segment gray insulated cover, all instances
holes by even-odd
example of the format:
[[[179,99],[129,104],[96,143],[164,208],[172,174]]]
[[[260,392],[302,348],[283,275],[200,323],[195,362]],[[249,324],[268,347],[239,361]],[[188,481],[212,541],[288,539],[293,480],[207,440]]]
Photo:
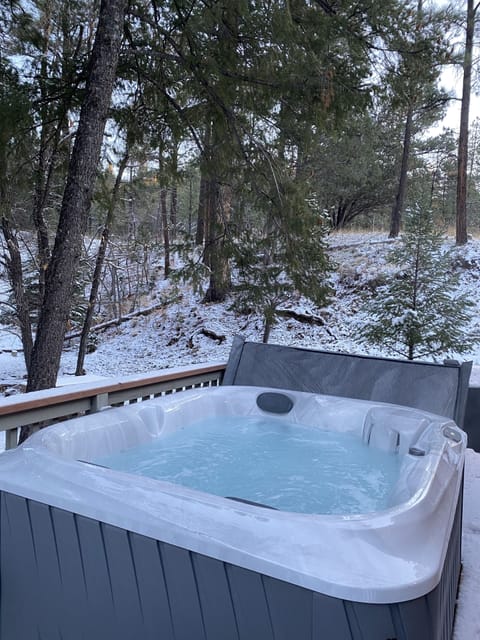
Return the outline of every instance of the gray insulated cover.
[[[248,342],[236,335],[233,342],[223,381],[225,385],[261,386],[286,389],[391,403],[420,409],[451,418],[461,427],[463,426],[468,389],[468,384],[472,363],[468,362],[460,364],[456,361],[447,361],[443,364],[355,355],[343,353],[311,350],[303,348]]]

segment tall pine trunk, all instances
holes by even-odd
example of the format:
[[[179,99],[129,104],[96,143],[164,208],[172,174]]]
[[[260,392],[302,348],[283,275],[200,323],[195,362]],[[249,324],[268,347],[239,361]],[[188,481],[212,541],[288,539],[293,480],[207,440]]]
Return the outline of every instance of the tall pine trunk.
[[[177,216],[178,196],[177,187],[175,184],[171,187],[170,194],[170,218],[171,236],[172,240],[176,240],[177,224]]]
[[[407,110],[405,122],[402,156],[397,191],[392,209],[391,216],[389,238],[395,238],[399,236],[400,231],[407,189],[408,169],[413,132],[413,123],[415,104],[411,99],[415,100],[416,96],[410,95],[410,99]],[[417,0],[417,28],[420,28],[420,24],[422,19],[423,4],[423,0]]]
[[[232,193],[230,188],[220,186],[216,180],[212,179],[208,183],[209,192],[207,212],[208,216],[207,231],[205,247],[205,262],[210,270],[209,285],[204,297],[203,302],[220,302],[224,301],[231,287],[230,267],[227,254],[226,240],[227,228],[230,218]]]
[[[160,192],[160,205],[163,235],[164,253],[164,279],[168,278],[170,271],[170,241],[168,217],[167,206],[167,188],[162,185]]]
[[[172,240],[176,240],[177,230],[177,223],[178,201],[177,179],[178,169],[178,157],[177,148],[175,147],[172,153],[172,165],[173,183],[170,190],[170,237]]]
[[[42,304],[35,342],[33,348],[27,385],[27,391],[42,389],[55,386],[70,310],[75,274],[81,252],[82,238],[86,228],[106,121],[116,74],[117,64],[121,45],[127,0],[102,0],[95,40],[91,55],[84,102],[81,110],[79,123],[68,171],[54,247],[46,274],[44,299]],[[30,434],[29,429],[22,429],[21,442]]]
[[[15,305],[15,311],[20,331],[25,363],[27,372],[29,371],[33,346],[32,330],[30,316],[30,306],[27,299],[24,281],[20,248],[17,237],[11,229],[9,215],[3,211],[0,216],[0,223],[7,246],[8,255],[5,256],[5,263],[8,276],[12,288]]]
[[[227,230],[229,222],[232,203],[232,190],[230,186],[222,184],[220,174],[221,169],[215,156],[222,154],[223,146],[227,144],[220,130],[218,121],[212,119],[208,126],[211,133],[205,137],[211,143],[206,149],[206,161],[202,169],[202,177],[205,171],[205,206],[204,211],[205,239],[204,262],[210,271],[209,284],[203,300],[205,302],[223,302],[231,288],[230,267],[227,252]]]
[[[391,214],[390,229],[389,238],[395,238],[399,236],[400,231],[407,187],[408,165],[409,161],[412,134],[413,114],[413,108],[409,107],[407,112],[405,124],[403,146],[400,172],[397,191]]]
[[[207,123],[204,134],[203,147],[201,154],[200,174],[200,178],[197,219],[195,243],[201,247],[204,243],[206,234],[205,229],[207,214],[209,192],[208,181],[208,170],[211,139],[211,125]]]
[[[119,165],[118,171],[108,207],[106,219],[101,237],[99,249],[97,255],[87,309],[80,339],[75,375],[78,376],[85,374],[84,367],[84,362],[87,349],[89,333],[92,325],[94,310],[97,299],[104,262],[110,234],[110,230],[113,222],[115,207],[118,201],[122,177],[128,161],[128,153],[125,153]]]
[[[467,15],[466,38],[463,67],[463,79],[459,137],[457,164],[457,183],[456,206],[456,245],[462,245],[467,243],[467,185],[468,173],[467,169],[468,159],[468,133],[471,87],[472,65],[473,43],[475,20],[475,15],[478,8],[478,4],[474,8],[474,0],[467,0]]]
[[[39,272],[39,296],[40,304],[43,299],[45,290],[45,273],[50,257],[50,250],[48,232],[47,226],[44,215],[45,206],[53,172],[53,167],[52,163],[47,167],[45,157],[47,153],[44,139],[46,134],[45,129],[47,127],[42,127],[42,131],[40,137],[40,146],[36,180],[34,192],[32,217],[36,231],[37,237]]]

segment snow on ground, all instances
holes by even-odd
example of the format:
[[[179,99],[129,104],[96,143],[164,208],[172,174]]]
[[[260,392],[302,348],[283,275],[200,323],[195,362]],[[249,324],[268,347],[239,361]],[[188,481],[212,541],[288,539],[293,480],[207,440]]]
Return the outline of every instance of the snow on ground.
[[[462,549],[462,561],[463,565],[455,621],[455,627],[454,640],[480,640],[480,609],[479,605],[480,583],[480,454],[468,449],[466,458],[465,473]]]
[[[257,316],[236,313],[231,300],[224,304],[202,304],[187,286],[179,286],[180,299],[167,307],[129,321],[100,333],[98,348],[86,356],[85,367],[88,376],[118,376],[201,363],[226,361],[233,337],[242,333],[248,340],[261,341],[263,329],[262,322]],[[388,356],[375,349],[368,350],[357,341],[358,326],[369,320],[361,311],[360,293],[373,285],[379,269],[388,269],[385,256],[393,243],[382,234],[342,234],[333,235],[329,241],[338,268],[332,279],[337,293],[328,307],[320,310],[303,300],[292,300],[289,308],[323,319],[323,324],[309,324],[283,317],[272,331],[269,342],[311,348]],[[463,538],[463,569],[455,628],[454,640],[480,640],[480,608],[477,603],[480,589],[480,455],[468,449],[466,463]],[[480,338],[480,240],[472,240],[467,246],[458,250],[458,260],[463,266],[460,288],[470,293],[476,306],[471,332]],[[0,388],[12,391],[14,386],[22,383],[25,372],[20,341],[15,335],[0,326]],[[76,364],[76,339],[66,344],[60,368],[61,384],[85,378],[71,380]],[[473,361],[475,368],[473,373],[474,383],[480,386],[480,339],[473,351],[458,358]],[[158,287],[163,296],[170,286],[162,280]]]
[[[240,333],[250,340],[261,341],[263,331],[262,320],[254,314],[247,315],[237,313],[230,299],[224,304],[200,304],[200,297],[183,285],[179,285],[179,299],[173,304],[98,334],[100,343],[96,351],[86,356],[85,367],[87,373],[99,375],[122,375],[192,364],[223,360],[227,358],[233,336]],[[281,318],[272,331],[269,342],[322,349],[383,355],[379,349],[368,349],[358,342],[358,327],[369,320],[362,310],[361,294],[374,285],[379,269],[386,269],[386,254],[394,242],[386,240],[384,234],[353,234],[344,233],[331,236],[332,256],[339,268],[332,278],[336,293],[328,307],[320,310],[304,300],[292,300],[288,307],[318,317],[324,325],[303,323],[293,319]],[[464,268],[460,288],[471,293],[476,306],[471,332],[479,337],[479,342],[471,353],[462,355],[460,359],[473,360],[474,364],[480,365],[480,299],[478,295],[480,278],[480,240],[472,240],[461,252]],[[13,334],[2,331],[0,326],[0,383],[18,380],[24,373],[21,352],[11,354],[8,350],[20,348],[20,342]],[[60,376],[72,375],[75,369],[77,340],[67,342],[61,365]],[[168,284],[159,280],[158,287],[163,297],[168,295]],[[203,330],[219,335],[218,341],[204,334]]]

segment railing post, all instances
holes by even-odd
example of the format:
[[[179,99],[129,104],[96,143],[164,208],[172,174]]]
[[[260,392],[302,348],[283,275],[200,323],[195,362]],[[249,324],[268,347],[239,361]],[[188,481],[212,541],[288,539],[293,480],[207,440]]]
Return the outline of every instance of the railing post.
[[[17,427],[9,430],[8,429],[5,433],[5,449],[7,450],[12,449],[16,447],[18,442],[18,431]]]
[[[108,393],[101,393],[96,395],[91,398],[91,404],[90,413],[94,413],[99,411],[105,407],[109,405],[108,398]]]

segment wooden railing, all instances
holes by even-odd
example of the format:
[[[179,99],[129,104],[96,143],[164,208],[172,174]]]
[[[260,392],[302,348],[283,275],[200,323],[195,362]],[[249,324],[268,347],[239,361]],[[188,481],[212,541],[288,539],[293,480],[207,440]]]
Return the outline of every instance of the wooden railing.
[[[187,369],[172,369],[162,373],[139,376],[133,376],[67,386],[8,397],[0,400],[0,432],[6,431],[5,449],[9,449],[17,446],[19,430],[22,426],[39,425],[98,411],[111,407],[138,402],[154,397],[193,388],[209,386],[218,386],[221,382],[226,365],[222,363],[192,366]]]

